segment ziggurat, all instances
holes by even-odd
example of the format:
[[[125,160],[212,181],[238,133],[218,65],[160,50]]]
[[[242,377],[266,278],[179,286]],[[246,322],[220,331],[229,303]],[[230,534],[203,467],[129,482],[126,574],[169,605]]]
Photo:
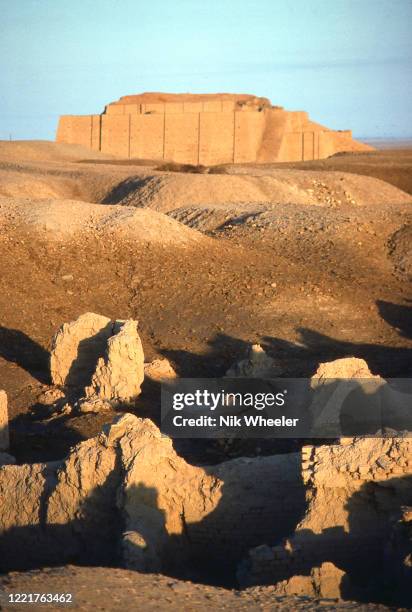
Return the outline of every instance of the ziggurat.
[[[338,152],[371,150],[369,146],[353,139],[350,130],[334,131],[309,119],[307,111],[288,111],[278,106],[273,106],[268,99],[245,94],[178,94],[144,93],[138,95],[122,96],[119,101],[108,104],[102,114],[90,115],[64,115],[60,117],[56,138],[57,142],[83,145],[93,150],[124,159],[134,158],[172,161],[182,163],[208,165],[228,163],[308,161],[325,158]]]

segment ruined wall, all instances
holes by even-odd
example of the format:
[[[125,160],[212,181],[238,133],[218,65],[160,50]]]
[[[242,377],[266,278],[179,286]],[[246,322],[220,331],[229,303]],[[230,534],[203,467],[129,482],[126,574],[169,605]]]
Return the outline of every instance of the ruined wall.
[[[142,423],[144,435],[130,432],[127,451],[137,459],[127,463],[127,475],[124,483],[122,505],[127,534],[123,542],[124,554],[128,567],[147,571],[172,570],[183,564],[207,565],[215,571],[233,572],[236,563],[248,548],[250,542],[262,542],[269,537],[275,540],[293,532],[295,526],[303,515],[305,504],[304,490],[300,472],[300,458],[298,453],[250,459],[244,458],[225,462],[217,466],[201,468],[189,465],[174,452],[171,439],[163,438],[158,429],[148,420]],[[136,546],[136,536],[145,542],[145,553]]]
[[[128,567],[144,571],[178,571],[184,560],[191,560],[199,566],[205,561],[224,572],[228,565],[233,573],[236,562],[250,547],[291,533],[302,515],[305,501],[298,454],[229,461],[214,467],[197,467],[189,465],[174,452],[171,440],[161,435],[157,427],[149,419],[139,419],[129,414],[121,417],[98,436],[77,445],[65,461],[20,466],[6,465],[0,468],[0,567],[2,571],[51,563],[112,561],[116,559]]]
[[[361,439],[345,438],[338,444],[317,447],[307,446],[302,449],[302,474],[307,492],[307,509],[304,517],[297,526],[293,537],[275,546],[264,545],[250,551],[248,556],[240,566],[238,576],[242,585],[271,584],[295,575],[308,575],[312,567],[318,566],[329,560],[359,582],[369,575],[384,573],[384,550],[391,531],[393,519],[401,515],[402,507],[412,504],[412,440],[408,438],[391,438]]]
[[[101,115],[92,115],[80,116],[68,115],[60,117],[56,139],[57,142],[64,142],[78,144],[94,150],[100,150],[100,139],[101,129],[100,125]]]
[[[242,585],[275,583],[295,575],[310,575],[312,568],[331,562],[358,580],[384,571],[384,549],[390,533],[391,523],[412,500],[412,440],[406,438],[342,439],[339,444],[318,447],[308,446],[298,453],[265,457],[235,459],[212,467],[194,467],[177,455],[169,438],[164,437],[151,421],[126,414],[104,428],[100,435],[77,445],[65,461],[28,465],[3,465],[0,469],[0,567],[2,571],[58,563],[119,563],[133,570],[179,574],[184,566],[207,573],[216,570],[220,581],[226,571],[228,576],[240,560],[238,579]]]
[[[0,497],[2,501],[0,511],[0,571],[6,571],[12,568],[22,569],[78,560],[92,564],[98,562],[113,563],[119,534],[119,519],[114,498],[120,480],[116,467],[116,454],[113,448],[103,446],[92,439],[77,446],[66,461],[41,464],[7,465],[0,466]]]
[[[144,94],[139,96],[126,96],[118,102],[107,105],[102,115],[77,116],[61,116],[59,123],[56,140],[60,142],[75,143],[121,158],[140,158],[173,161],[183,163],[210,165],[222,163],[272,162],[281,161],[302,161],[324,158],[339,151],[368,150],[368,146],[353,140],[350,131],[336,132],[310,121],[307,113],[302,111],[288,112],[279,107],[271,107],[269,101],[251,96],[221,95],[191,95]]]

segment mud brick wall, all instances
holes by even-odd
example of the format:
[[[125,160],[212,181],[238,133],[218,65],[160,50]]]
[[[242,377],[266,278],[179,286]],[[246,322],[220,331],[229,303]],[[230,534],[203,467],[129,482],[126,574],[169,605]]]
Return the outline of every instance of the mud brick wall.
[[[93,115],[91,119],[92,119],[91,124],[91,148],[98,151],[101,150],[101,127],[102,117],[99,115]]]
[[[276,542],[292,533],[304,514],[305,506],[305,492],[300,472],[300,458],[298,453],[250,459],[241,459],[229,461],[209,470],[223,482],[220,499],[213,511],[196,521],[185,523],[192,559],[207,558],[215,564],[232,564],[239,560],[250,547],[266,541]]]
[[[96,115],[76,116],[68,115],[60,118],[56,140],[59,142],[64,142],[78,144],[92,149],[96,149],[96,143],[100,143],[100,115]]]
[[[101,147],[102,152],[123,158],[128,158],[130,149],[130,115],[106,115],[108,116],[102,115],[102,122]]]
[[[262,142],[266,118],[265,113],[253,112],[236,112],[235,117],[234,152],[233,157],[235,163],[242,163],[253,162],[257,160],[257,154],[260,148]]]
[[[0,468],[0,570],[79,561],[92,563],[113,561],[124,536],[131,532],[137,533],[146,540],[149,559],[141,559],[142,550],[138,547],[124,558],[127,567],[148,571],[154,570],[150,557],[153,552],[159,561],[159,567],[181,569],[183,559],[233,569],[248,549],[265,541],[276,541],[291,534],[302,516],[305,506],[305,493],[300,471],[300,455],[296,453],[260,458],[242,458],[202,468],[188,464],[174,452],[171,439],[163,437],[153,422],[125,414],[96,437],[77,444],[65,460],[41,464],[5,465]]]
[[[370,148],[353,140],[350,131],[335,132],[309,120],[307,113],[302,111],[289,112],[277,107],[270,107],[258,104],[236,105],[234,100],[218,99],[185,100],[173,102],[149,101],[133,102],[133,96],[128,100],[107,105],[102,115],[75,116],[61,116],[59,123],[56,141],[79,144],[119,158],[140,158],[173,161],[183,163],[210,165],[224,163],[268,162],[285,161],[302,161],[324,158],[339,151],[364,150]],[[136,96],[137,100],[147,99]]]
[[[234,126],[236,113],[231,112],[219,113],[214,112],[212,113],[200,113],[199,118],[199,163],[205,165],[233,162],[234,144]]]
[[[251,550],[239,567],[238,574],[241,585],[271,584],[294,575],[308,575],[312,567],[318,566],[325,561],[330,561],[342,569],[359,577],[372,570],[382,570],[384,559],[384,548],[389,536],[393,518],[400,514],[402,507],[412,502],[412,439],[392,438],[388,439],[343,439],[340,444],[327,447],[306,446],[302,450],[302,478],[307,491],[307,509],[292,538],[274,546],[269,541]]]
[[[199,113],[181,113],[166,113],[164,116],[165,125],[164,130],[164,147],[163,158],[172,160],[184,163],[197,164],[199,156]],[[181,137],[184,133],[184,138]]]
[[[137,114],[135,115],[130,115],[130,157],[133,158],[159,159],[163,159],[164,145],[165,114]]]

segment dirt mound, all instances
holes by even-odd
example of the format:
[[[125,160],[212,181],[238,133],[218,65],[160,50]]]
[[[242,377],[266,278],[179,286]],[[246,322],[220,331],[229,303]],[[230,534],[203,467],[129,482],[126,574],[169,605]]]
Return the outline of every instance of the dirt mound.
[[[164,172],[192,173],[190,174],[204,174],[209,172],[209,167],[202,165],[185,164],[174,162],[167,162],[153,168],[157,171]]]
[[[369,175],[367,169],[363,173],[355,164],[341,167],[326,164],[330,160],[322,160],[318,162],[304,162],[269,164],[238,164],[217,166],[210,169],[210,174],[235,175],[245,175],[258,177],[269,176],[280,179],[305,190],[315,198],[318,202],[338,206],[345,204],[377,204],[385,202],[411,202],[410,192],[391,180],[387,181],[384,172],[381,177],[379,173]],[[410,163],[403,168],[410,173]],[[367,153],[358,154],[360,159]],[[357,161],[356,154],[352,154]]]
[[[0,160],[0,196],[11,197],[27,197],[33,199],[51,198],[56,199],[71,199],[89,202],[99,202],[105,195],[109,191],[123,179],[129,173],[122,168],[107,166],[107,160],[103,160],[103,164],[89,163],[76,164],[72,161],[59,162],[55,161],[37,161],[13,162]]]
[[[37,198],[62,198],[67,197],[67,184],[63,186],[60,180],[50,176],[46,177],[24,174],[20,172],[8,171],[1,171],[0,176],[0,196],[14,198],[18,197]]]
[[[264,246],[293,261],[298,260],[302,263],[312,261],[315,267],[321,265],[319,261],[335,259],[340,269],[352,267],[351,278],[354,273],[353,262],[357,260],[358,272],[367,267],[374,268],[374,275],[379,272],[385,275],[395,269],[399,272],[408,273],[411,259],[411,242],[409,230],[410,204],[398,205],[386,203],[380,205],[346,206],[342,208],[286,204],[271,205],[267,204],[244,206],[210,207],[196,207],[174,210],[169,215],[193,228],[210,233],[217,238],[223,237],[237,243]]]
[[[201,205],[178,208],[169,212],[168,216],[187,226],[203,232],[207,232],[234,225],[244,224],[249,220],[254,219],[271,207],[270,204],[263,204],[245,203],[243,204]]]
[[[209,175],[194,174],[188,175],[174,173],[143,177],[129,178],[122,182],[110,193],[104,199],[104,203],[118,203],[132,206],[149,208],[163,212],[167,212],[187,206],[204,205],[217,205],[247,202],[268,202],[270,190],[264,184],[273,182],[269,177],[269,181],[248,177]],[[289,187],[284,188],[282,184],[277,183],[277,197],[294,201]]]
[[[392,186],[376,179],[341,173],[330,172],[326,173],[307,172],[290,170],[251,174],[246,168],[230,175],[206,174],[166,174],[142,177],[130,177],[120,183],[106,195],[103,201],[110,204],[118,203],[138,207],[148,207],[163,212],[169,212],[178,208],[193,206],[250,203],[268,203],[275,204],[290,203],[328,207],[359,206],[367,204],[378,205],[390,202],[394,204],[411,202],[411,197]]]
[[[408,193],[412,194],[412,175],[411,171],[412,157],[412,148],[407,141],[408,148],[399,149],[346,153],[332,156],[324,160],[300,162],[296,162],[284,164],[278,164],[277,167],[299,168],[303,170],[339,171],[378,178],[391,184]],[[376,143],[368,143],[377,146]],[[277,166],[271,165],[272,168]]]
[[[154,211],[140,210],[130,207],[105,206],[72,200],[59,200],[49,199],[41,200],[19,199],[9,200],[5,198],[0,198],[0,227],[4,225],[41,233],[44,237],[50,240],[63,240],[74,236],[91,235],[98,237],[113,237],[149,243],[174,244],[193,244],[204,239],[202,235],[163,215]]]
[[[98,151],[92,151],[88,148],[80,145],[74,144],[57,143],[50,141],[21,140],[23,141],[0,141],[0,160],[13,161],[67,161],[80,159],[111,158],[111,156],[105,155]]]

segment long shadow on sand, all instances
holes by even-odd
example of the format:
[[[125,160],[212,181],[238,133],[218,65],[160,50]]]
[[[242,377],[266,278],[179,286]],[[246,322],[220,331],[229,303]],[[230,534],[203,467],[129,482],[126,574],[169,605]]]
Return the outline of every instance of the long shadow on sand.
[[[270,337],[265,337],[262,344],[269,354],[273,354],[288,364],[289,376],[312,376],[319,363],[351,356],[364,359],[373,373],[378,374],[385,378],[411,376],[412,348],[387,346],[370,343],[359,343],[339,340],[307,328],[298,328],[302,344],[298,345],[282,339]],[[292,365],[293,374],[289,372]]]
[[[182,579],[230,587],[236,586],[235,570],[249,549],[262,544],[273,546],[292,535],[306,508],[305,492],[298,463],[287,488],[279,482],[279,488],[265,498],[265,502],[256,495],[239,497],[239,487],[223,485],[221,497],[215,509],[199,521],[186,523],[183,533],[171,535],[166,526],[166,514],[160,502],[161,495],[157,489],[140,484],[128,487],[127,494],[133,518],[125,535],[136,533],[136,545],[129,539],[123,550],[130,567],[141,572],[160,573]],[[268,579],[256,580],[256,584],[273,584],[294,574],[309,575],[312,568],[328,561],[347,572],[347,579],[341,585],[343,599],[392,603],[410,605],[409,575],[403,580],[397,557],[387,557],[387,545],[394,522],[399,518],[402,504],[412,504],[411,478],[392,478],[384,484],[367,483],[347,501],[345,509],[348,513],[349,531],[344,531],[341,526],[315,533],[310,530],[298,531],[304,538],[304,556],[298,568],[287,562],[283,563],[284,571],[271,575],[269,566]],[[104,483],[81,501],[76,517],[64,524],[47,524],[48,501],[56,483],[53,475],[55,466],[44,467],[43,475],[47,482],[40,503],[39,521],[35,525],[6,528],[0,536],[0,570],[4,572],[17,569],[25,570],[48,565],[64,565],[68,563],[117,567],[122,564],[120,543],[125,526],[116,504],[121,481],[118,467],[113,470]],[[387,506],[381,505],[379,511],[370,513],[382,495],[389,500]],[[257,489],[262,494],[263,489],[258,484]]]
[[[411,304],[411,306],[394,304],[389,302],[378,300],[376,303],[381,317],[389,324],[397,330],[401,336],[412,340],[412,300],[407,301]]]
[[[0,326],[0,356],[6,360],[17,364],[40,382],[46,384],[50,384],[49,365],[49,352],[21,331]]]
[[[354,341],[344,341],[307,328],[298,328],[299,342],[294,342],[271,336],[263,336],[260,342],[269,355],[278,360],[284,371],[284,376],[295,377],[311,377],[320,363],[340,358],[353,356],[364,359],[373,373],[386,377],[406,377],[411,375],[412,349],[407,346],[391,346],[375,343],[358,343]],[[209,341],[209,349],[200,355],[184,350],[163,349],[162,353],[176,364],[180,377],[222,377],[234,362],[245,357],[250,343],[241,339],[232,337],[223,333],[219,333]],[[407,339],[412,338],[412,307],[395,305],[387,302],[378,302],[377,306],[382,317],[399,332],[401,336]]]
[[[299,345],[281,339],[265,336],[263,344],[265,349],[271,354],[285,360],[293,369],[293,373],[287,372],[292,376],[312,376],[320,362],[351,356],[364,359],[373,373],[385,378],[408,377],[412,375],[412,347],[387,346],[374,343],[361,343],[340,340],[307,328],[297,328],[301,341]],[[383,301],[376,302],[381,317],[398,332],[401,337],[408,339],[412,339],[412,306],[395,304]]]
[[[122,491],[122,496],[127,494],[129,519],[128,532],[137,532],[145,544],[140,547],[130,542],[122,550],[132,569],[154,573],[160,572],[170,576],[211,584],[235,586],[235,575],[237,564],[251,548],[269,540],[275,542],[293,533],[306,508],[305,493],[298,460],[287,464],[294,467],[288,478],[280,477],[276,488],[270,494],[265,486],[249,476],[244,484],[233,479],[222,487],[222,495],[213,510],[199,521],[185,522],[182,533],[170,534],[166,526],[166,514],[160,503],[160,491],[142,484],[128,486],[127,492]],[[122,566],[121,552],[122,533],[125,528],[124,517],[117,506],[122,474],[118,464],[101,485],[92,490],[86,498],[78,500],[79,508],[75,517],[59,524],[49,522],[48,510],[57,482],[55,475],[56,464],[45,464],[41,476],[45,478],[44,489],[40,494],[38,519],[34,525],[5,527],[0,535],[0,572],[33,569],[38,567],[71,563],[79,565]]]

